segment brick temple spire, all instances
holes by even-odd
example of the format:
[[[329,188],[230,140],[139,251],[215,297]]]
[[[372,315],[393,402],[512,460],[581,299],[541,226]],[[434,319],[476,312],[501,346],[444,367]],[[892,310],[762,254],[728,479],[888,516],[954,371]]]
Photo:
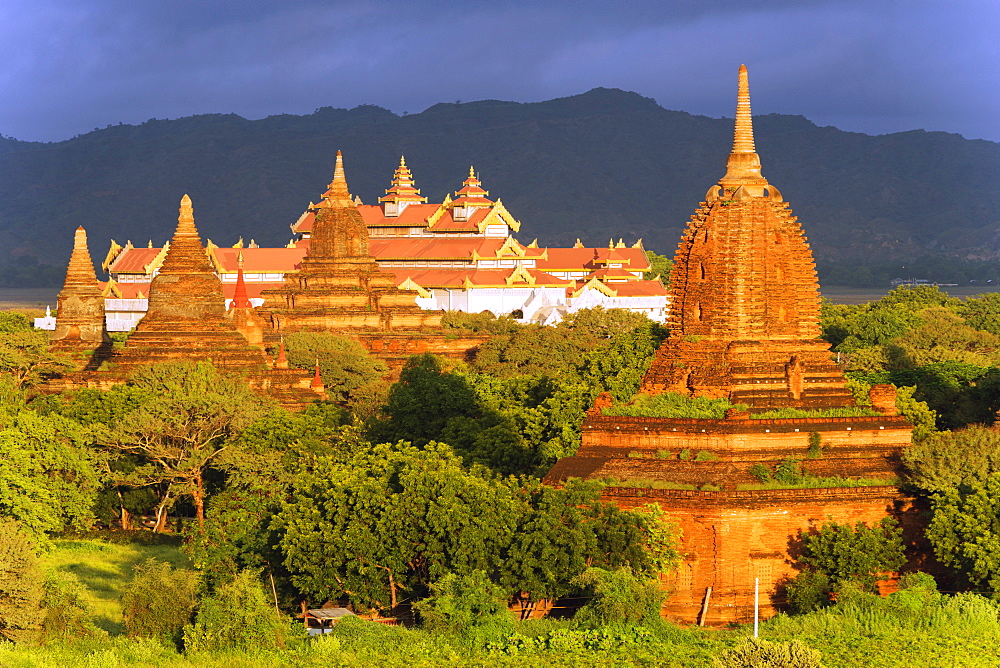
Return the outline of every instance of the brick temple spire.
[[[820,338],[819,317],[820,296],[812,254],[802,229],[778,190],[760,174],[760,160],[754,145],[747,68],[740,66],[734,138],[724,177],[712,187],[688,223],[679,245],[671,275],[673,298],[669,323],[672,335],[663,343],[643,382],[643,392],[676,392],[712,397],[724,397],[756,407],[795,406],[842,406],[854,403],[839,369],[832,364],[829,346]]]
[[[349,192],[344,170],[342,152],[337,150],[335,168],[333,178],[327,190],[324,194],[323,199],[316,207],[354,207],[355,204]]]
[[[766,179],[762,176],[760,159],[756,151],[754,141],[747,67],[741,64],[739,71],[736,114],[733,146],[727,162],[727,170],[725,175],[720,181],[720,185],[727,187],[738,187],[743,185],[760,186],[767,185]],[[758,192],[759,188],[754,190],[754,194],[763,194]]]
[[[68,340],[86,342],[96,345],[109,340],[105,326],[104,297],[98,284],[91,256],[88,248],[86,230],[79,226],[74,233],[74,244],[67,270],[63,288],[58,297],[56,329],[49,335],[52,341]]]

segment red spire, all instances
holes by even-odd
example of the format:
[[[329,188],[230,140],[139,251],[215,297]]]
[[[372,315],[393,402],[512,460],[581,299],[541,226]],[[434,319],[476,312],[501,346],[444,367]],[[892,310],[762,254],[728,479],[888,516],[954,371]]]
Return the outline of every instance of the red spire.
[[[248,297],[243,274],[243,257],[241,252],[238,256],[238,269],[237,280],[233,300],[230,308],[242,308],[249,309],[253,307]]]
[[[276,362],[274,367],[281,369],[285,369],[289,368],[288,360],[287,359],[283,337],[281,337],[279,346],[279,350]]]
[[[321,378],[320,372],[320,368],[319,363],[317,358],[315,365],[314,377],[311,384],[311,388],[315,390],[322,391],[325,387]]]

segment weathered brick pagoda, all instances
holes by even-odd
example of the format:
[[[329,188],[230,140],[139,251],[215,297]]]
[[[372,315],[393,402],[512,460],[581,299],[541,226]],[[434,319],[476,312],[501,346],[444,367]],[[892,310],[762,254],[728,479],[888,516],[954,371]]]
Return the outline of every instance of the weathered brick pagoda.
[[[555,485],[573,476],[610,481],[604,497],[626,508],[655,502],[681,523],[685,563],[663,583],[672,592],[663,611],[671,618],[715,624],[752,620],[754,579],[759,577],[765,617],[782,602],[781,580],[794,574],[791,555],[798,532],[830,520],[875,522],[890,513],[902,513],[909,504],[894,485],[800,489],[739,489],[761,482],[749,470],[759,464],[774,470],[779,461],[798,460],[805,474],[818,477],[890,480],[898,474],[898,453],[911,442],[911,425],[895,411],[895,390],[890,386],[873,387],[869,415],[853,417],[803,417],[791,419],[758,419],[754,416],[775,408],[830,409],[856,405],[819,329],[819,292],[811,252],[798,222],[777,190],[763,176],[753,140],[747,70],[740,68],[734,145],[723,178],[711,188],[687,226],[676,252],[671,280],[674,297],[669,324],[670,334],[658,351],[640,387],[643,394],[675,393],[691,397],[724,398],[746,407],[729,409],[724,419],[679,419],[603,415],[611,399],[602,395],[584,423],[578,455],[559,460],[545,479]]]
[[[312,374],[301,370],[277,368],[266,356],[262,347],[252,345],[241,331],[255,317],[246,313],[250,306],[246,298],[227,315],[220,282],[214,272],[195,226],[191,200],[186,194],[180,202],[178,224],[159,272],[150,285],[148,313],[129,337],[123,349],[114,352],[100,369],[66,377],[50,384],[51,391],[84,386],[106,387],[122,382],[138,367],[166,361],[188,360],[209,361],[220,370],[244,374],[252,388],[290,407],[301,406],[321,397],[323,393],[310,388]],[[83,276],[82,264],[76,272]]]
[[[56,326],[50,334],[51,348],[56,351],[69,354],[79,371],[85,368],[96,368],[111,351],[111,342],[105,326],[105,297],[97,280],[87,243],[86,232],[83,227],[78,227],[74,236],[74,243],[63,287],[58,296]]]
[[[324,331],[355,338],[373,354],[398,369],[410,355],[425,352],[461,357],[481,341],[477,339],[445,338],[441,328],[443,311],[428,311],[417,306],[412,292],[396,287],[394,276],[381,270],[370,252],[368,229],[347,186],[342,155],[338,150],[333,178],[320,202],[312,207],[314,215],[308,255],[303,258],[298,272],[287,276],[282,287],[260,293],[265,303],[258,311],[271,328],[268,340],[275,344],[282,333],[301,331]]]

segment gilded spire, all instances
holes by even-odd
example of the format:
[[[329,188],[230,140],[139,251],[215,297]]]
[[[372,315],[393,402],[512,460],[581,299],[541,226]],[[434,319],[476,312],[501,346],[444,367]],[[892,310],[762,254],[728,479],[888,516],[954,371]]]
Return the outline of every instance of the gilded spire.
[[[460,199],[473,200],[477,203],[484,203],[488,204],[490,202],[485,197],[490,193],[483,189],[481,182],[477,177],[474,166],[470,166],[469,175],[463,184],[463,188],[456,192],[456,201]]]
[[[726,175],[719,181],[723,187],[757,186],[766,186],[767,182],[761,173],[760,159],[755,150],[747,68],[742,64],[739,69],[737,102],[733,148],[728,158]],[[747,189],[747,194],[756,195],[763,195],[763,188]]]
[[[83,286],[96,289],[97,279],[88,246],[86,230],[81,226],[76,229],[74,236],[74,243],[65,278],[64,287],[77,286]]]
[[[336,156],[336,163],[333,178],[327,190],[324,194],[324,199],[319,206],[354,206],[353,200],[349,192],[344,170],[342,152],[338,150]]]
[[[755,153],[753,133],[748,77],[748,72],[745,65],[740,65],[738,77],[738,92],[736,112],[733,153]]]
[[[202,245],[200,237],[194,221],[193,207],[191,198],[186,193],[180,201],[178,223],[173,236],[169,243],[165,248],[165,256],[159,274],[185,274],[189,273],[210,274],[214,275],[214,271]]]
[[[379,198],[378,202],[393,202],[397,203],[402,202],[427,202],[427,198],[420,195],[420,190],[415,187],[411,170],[407,166],[405,162],[405,157],[401,156],[399,165],[395,171],[393,179],[390,188],[385,191],[386,196]]]

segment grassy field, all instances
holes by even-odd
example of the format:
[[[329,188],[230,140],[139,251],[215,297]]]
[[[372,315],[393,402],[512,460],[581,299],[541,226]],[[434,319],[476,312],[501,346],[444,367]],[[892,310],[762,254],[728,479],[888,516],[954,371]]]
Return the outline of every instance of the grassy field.
[[[149,558],[169,562],[175,566],[190,567],[190,562],[177,546],[163,545],[116,544],[94,539],[66,539],[54,541],[54,548],[42,557],[45,567],[75,575],[86,588],[85,599],[91,611],[93,620],[97,626],[112,635],[120,635],[124,633],[120,600],[123,589],[131,580],[131,575],[135,566]]]
[[[713,630],[659,623],[644,627],[604,627],[592,630],[573,629],[571,620],[541,620],[519,623],[513,636],[495,636],[492,643],[470,636],[442,636],[419,629],[385,626],[355,619],[339,624],[333,634],[319,638],[295,640],[283,650],[259,650],[184,654],[154,641],[124,637],[118,598],[135,565],[151,556],[181,566],[190,565],[177,546],[116,544],[94,539],[62,539],[44,556],[47,567],[75,574],[85,586],[93,618],[109,635],[85,638],[74,643],[32,647],[0,642],[0,668],[327,668],[333,665],[368,665],[382,668],[409,667],[611,668],[635,666],[670,668],[712,668],[714,659],[749,636],[748,627]],[[913,668],[959,668],[1000,667],[1000,606],[987,599],[973,595],[946,596],[930,590],[900,592],[886,598],[854,593],[838,605],[805,615],[776,617],[761,624],[761,637],[770,641],[801,641],[820,652],[825,668]]]

